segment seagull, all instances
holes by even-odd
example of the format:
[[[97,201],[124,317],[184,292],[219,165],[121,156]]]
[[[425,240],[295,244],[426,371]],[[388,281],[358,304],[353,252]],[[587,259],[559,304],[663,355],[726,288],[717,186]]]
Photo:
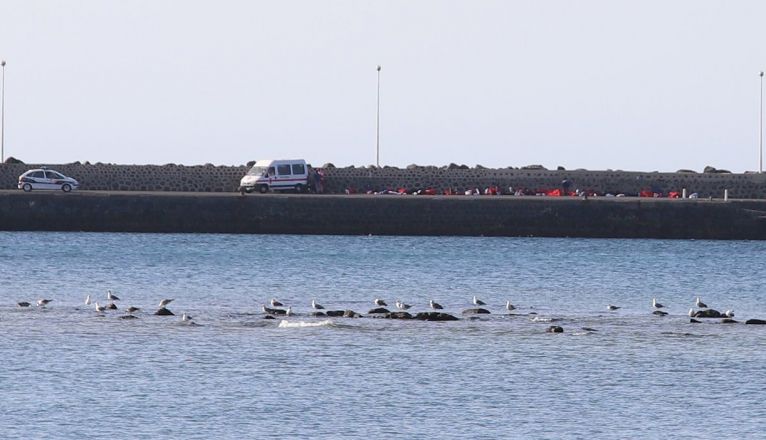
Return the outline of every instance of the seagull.
[[[112,302],[109,303],[109,304],[105,306],[107,309],[112,310],[116,310],[117,308],[117,306]]]
[[[689,317],[694,317],[695,313],[693,309],[694,308],[690,308],[688,314]]]
[[[486,303],[476,298],[478,297],[474,296],[473,297],[473,304],[478,306],[482,306],[486,305]]]
[[[140,308],[132,306],[129,307],[125,309],[126,314],[131,314],[135,312],[140,310]]]
[[[436,302],[432,300],[430,300],[430,307],[433,309],[439,309],[437,310],[443,309],[443,306]]]
[[[95,302],[95,310],[98,312],[102,312],[106,310],[106,306],[102,306],[97,302]]]
[[[191,316],[184,312],[181,317],[181,321],[191,321],[193,318]]]
[[[621,308],[620,306],[617,306],[610,304],[608,306],[607,304],[607,309],[611,311],[617,310]]]
[[[288,316],[292,316],[292,310],[290,306],[289,305],[286,311],[285,310],[285,315]]]
[[[726,310],[724,313],[725,316],[729,318],[733,318],[735,316],[733,310]]]
[[[107,290],[107,300],[112,301],[119,301],[120,299],[120,298],[113,294],[111,290]]]
[[[708,308],[708,306],[700,300],[700,297],[697,297],[695,303],[695,305],[699,308]]]
[[[86,297],[85,301],[85,305],[90,305],[92,304],[90,295],[88,294]]]
[[[22,302],[18,302],[17,305],[19,307],[30,307],[31,304],[29,302],[23,301]]]
[[[312,299],[311,304],[312,308],[316,310],[326,309],[323,306],[317,303],[316,302],[314,299]]]
[[[406,310],[411,308],[411,305],[404,303],[398,300],[396,300],[395,305],[399,310]]]
[[[274,307],[282,307],[283,305],[284,304],[276,300],[276,298],[272,298],[270,302],[271,306]]]
[[[159,303],[159,307],[162,308],[166,307],[169,303],[173,301],[175,299],[164,299]]]
[[[512,304],[509,302],[511,301],[507,301],[506,304],[506,309],[509,311],[515,310],[517,308]]]
[[[377,298],[374,299],[374,304],[380,307],[387,306],[387,304],[384,300]]]
[[[42,307],[46,306],[49,303],[54,300],[48,299],[39,299],[37,302],[37,306]]]
[[[652,306],[657,309],[665,308],[663,307],[665,306],[661,304],[656,301],[656,298],[653,298],[652,302]]]

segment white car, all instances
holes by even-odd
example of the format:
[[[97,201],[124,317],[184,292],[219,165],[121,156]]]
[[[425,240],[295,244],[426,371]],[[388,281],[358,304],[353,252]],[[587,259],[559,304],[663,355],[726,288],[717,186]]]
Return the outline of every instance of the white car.
[[[34,189],[49,190],[60,190],[68,192],[79,187],[79,182],[71,177],[67,177],[56,171],[42,168],[40,169],[32,169],[19,176],[18,183],[18,188],[28,192]]]

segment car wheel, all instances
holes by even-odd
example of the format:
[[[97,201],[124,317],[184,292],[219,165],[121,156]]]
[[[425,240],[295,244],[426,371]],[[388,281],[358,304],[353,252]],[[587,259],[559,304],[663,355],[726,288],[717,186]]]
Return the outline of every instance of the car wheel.
[[[33,189],[32,188],[31,184],[27,183],[25,183],[22,187],[23,191],[28,192],[29,192]]]
[[[259,192],[263,194],[263,193],[267,193],[269,189],[268,185],[260,185],[259,188]]]
[[[304,185],[300,184],[297,184],[295,187],[296,194],[297,193],[303,193],[304,191]]]
[[[71,191],[72,189],[71,185],[69,184],[63,184],[61,188],[63,192],[67,193]]]
[[[253,192],[253,188],[251,187],[247,188],[245,190],[246,193],[251,193]]]

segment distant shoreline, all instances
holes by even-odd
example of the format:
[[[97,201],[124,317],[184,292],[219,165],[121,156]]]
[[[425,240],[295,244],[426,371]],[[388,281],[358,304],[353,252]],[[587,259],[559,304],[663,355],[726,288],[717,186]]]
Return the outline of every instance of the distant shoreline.
[[[27,193],[16,191],[0,191],[0,231],[68,231],[190,233],[459,236],[521,236],[560,237],[756,240],[766,240],[766,200],[724,200],[684,199],[540,197],[484,196],[313,195],[286,194],[246,195],[227,193],[134,192],[84,191],[70,193],[34,191]]]

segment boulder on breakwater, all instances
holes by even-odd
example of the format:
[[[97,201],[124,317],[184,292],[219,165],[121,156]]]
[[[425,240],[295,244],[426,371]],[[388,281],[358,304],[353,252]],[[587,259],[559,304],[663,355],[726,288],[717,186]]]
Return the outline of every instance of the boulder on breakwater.
[[[440,312],[420,312],[415,315],[414,319],[418,320],[431,321],[455,321],[460,319],[448,313]]]
[[[484,314],[488,314],[492,313],[488,310],[483,308],[472,308],[470,309],[466,309],[462,311],[463,316],[464,315],[471,315]]]

